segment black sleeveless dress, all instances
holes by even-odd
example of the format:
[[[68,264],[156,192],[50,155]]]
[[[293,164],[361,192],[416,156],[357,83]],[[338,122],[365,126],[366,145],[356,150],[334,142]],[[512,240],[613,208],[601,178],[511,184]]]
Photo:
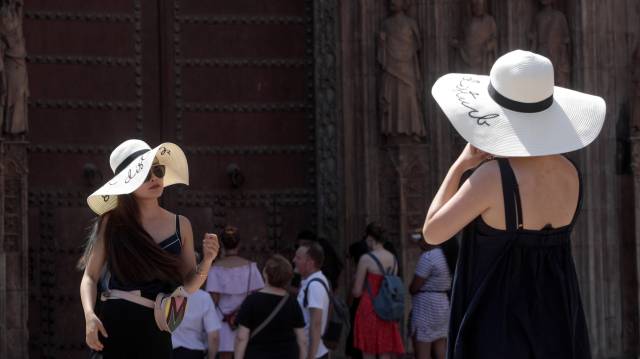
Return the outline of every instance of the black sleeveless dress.
[[[577,277],[571,252],[570,237],[582,200],[582,186],[581,179],[578,207],[571,224],[565,227],[536,230],[523,229],[521,201],[516,179],[508,159],[498,159],[501,175],[504,199],[506,230],[498,230],[487,225],[479,216],[465,229],[454,281],[447,355],[447,359],[487,358],[550,359],[591,358],[586,322],[580,297]]]
[[[125,300],[109,300],[101,303],[100,318],[109,336],[105,338],[100,333],[99,338],[104,345],[104,350],[100,352],[92,352],[91,358],[112,359],[142,359],[146,358],[165,359],[172,359],[173,352],[171,334],[160,330],[156,324],[153,310]],[[103,288],[110,289],[115,289],[127,291],[140,290],[143,297],[154,300],[159,292],[170,293],[175,289],[176,285],[157,280],[146,283],[134,284],[128,284],[107,272],[103,280]],[[176,231],[172,236],[157,244],[164,250],[176,256],[181,255],[182,245],[179,223],[179,218],[176,214]]]

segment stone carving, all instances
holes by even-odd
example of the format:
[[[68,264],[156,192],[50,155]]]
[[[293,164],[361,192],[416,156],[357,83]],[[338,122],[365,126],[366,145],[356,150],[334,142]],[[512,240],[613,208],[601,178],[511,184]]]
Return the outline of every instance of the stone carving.
[[[543,7],[536,16],[530,36],[530,46],[533,51],[538,53],[547,57],[552,61],[554,68],[554,73],[556,85],[565,87],[570,84],[571,61],[570,54],[570,34],[567,20],[564,14],[553,7],[555,0],[539,0]]]
[[[340,70],[337,61],[340,43],[338,36],[339,0],[329,0],[317,1],[305,0],[307,4],[313,8],[315,70],[315,109],[316,131],[316,177],[318,194],[316,207],[318,211],[317,216],[317,229],[318,235],[333,240],[337,248],[342,245],[342,223],[341,219],[344,200],[341,191],[341,185],[344,181],[343,175],[340,170],[341,158],[339,151],[341,134],[339,117],[341,112],[338,99],[342,95],[338,90],[339,76]]]
[[[20,134],[28,131],[27,113],[28,82],[26,64],[26,50],[22,27],[23,11],[23,5],[22,0],[4,0],[0,8],[0,69],[1,73],[0,104],[2,110],[0,121],[4,134]]]
[[[462,43],[456,39],[452,40],[452,44],[458,51],[460,60],[462,63],[462,71],[470,73],[483,74],[488,74],[497,57],[497,28],[495,20],[492,15],[487,13],[485,0],[470,0],[471,16],[469,20],[463,24],[463,39]]]
[[[638,44],[633,56],[633,59],[631,63],[631,67],[632,71],[631,78],[632,83],[630,95],[631,114],[630,123],[630,136],[640,136],[640,63],[640,44]]]
[[[392,15],[383,22],[381,31],[378,37],[378,51],[377,58],[382,68],[380,95],[381,133],[387,136],[409,136],[418,141],[427,134],[423,120],[422,105],[420,99],[422,95],[421,74],[418,55],[421,43],[418,25],[415,20],[406,15],[405,11],[410,4],[408,0],[390,0],[390,8]]]

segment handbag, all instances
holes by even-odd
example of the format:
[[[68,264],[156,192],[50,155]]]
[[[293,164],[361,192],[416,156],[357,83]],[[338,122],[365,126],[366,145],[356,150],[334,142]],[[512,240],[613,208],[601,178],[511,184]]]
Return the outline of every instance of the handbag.
[[[143,306],[154,310],[154,317],[157,325],[160,330],[172,333],[180,324],[184,318],[187,308],[189,294],[183,286],[180,286],[171,293],[167,294],[163,293],[158,294],[155,301],[146,298],[142,296],[140,290],[132,291],[112,290],[106,291],[101,294],[101,300],[104,301],[114,299],[123,299]]]

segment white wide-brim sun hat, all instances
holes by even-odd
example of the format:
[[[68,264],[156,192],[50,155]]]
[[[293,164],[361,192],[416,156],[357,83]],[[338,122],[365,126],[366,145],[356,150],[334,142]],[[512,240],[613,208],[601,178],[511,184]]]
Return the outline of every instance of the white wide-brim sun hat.
[[[432,95],[459,134],[468,142],[480,150],[500,157],[521,157],[540,156],[566,153],[583,148],[595,140],[602,128],[605,119],[606,109],[605,101],[599,97],[560,87],[554,85],[554,72],[552,62],[545,57],[531,52],[516,50],[502,56],[494,63],[489,76],[483,75],[451,73],[440,77],[432,87]]]
[[[159,160],[157,164],[165,166],[165,174],[163,178],[163,186],[166,187],[175,184],[189,184],[188,164],[184,152],[176,145],[172,143],[163,143],[152,149],[148,144],[143,141],[135,139],[131,139],[124,142],[114,149],[110,156],[110,164],[115,176],[88,197],[87,202],[89,206],[96,214],[101,215],[117,207],[117,195],[132,193],[142,185],[145,181],[155,158]]]

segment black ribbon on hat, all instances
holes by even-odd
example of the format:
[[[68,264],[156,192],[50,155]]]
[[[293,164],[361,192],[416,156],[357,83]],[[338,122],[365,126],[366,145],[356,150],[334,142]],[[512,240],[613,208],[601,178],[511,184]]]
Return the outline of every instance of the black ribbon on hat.
[[[146,149],[144,150],[140,150],[135,152],[130,155],[124,160],[118,166],[115,171],[115,175],[119,173],[127,167],[128,165],[132,163],[134,159],[141,155],[150,151],[150,150]]]
[[[490,81],[488,87],[488,92],[491,98],[499,105],[507,109],[518,112],[525,113],[534,113],[541,112],[547,109],[552,105],[554,100],[553,95],[539,102],[532,103],[528,103],[516,101],[510,99],[500,94],[492,85]]]

